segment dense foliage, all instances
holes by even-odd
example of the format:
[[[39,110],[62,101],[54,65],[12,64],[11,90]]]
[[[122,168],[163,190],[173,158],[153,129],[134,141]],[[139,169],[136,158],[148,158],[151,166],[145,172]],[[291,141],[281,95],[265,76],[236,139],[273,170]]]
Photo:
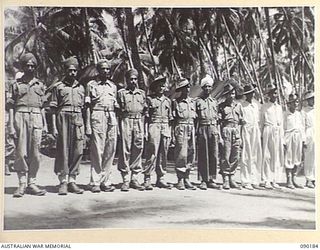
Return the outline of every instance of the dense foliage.
[[[266,8],[107,8],[17,7],[5,9],[5,66],[7,79],[12,79],[19,68],[18,57],[25,52],[34,52],[40,63],[38,70],[39,77],[49,85],[56,80],[62,70],[61,66],[64,59],[72,55],[77,55],[82,69],[78,78],[84,82],[96,74],[94,65],[101,58],[106,58],[111,61],[113,70],[113,80],[120,85],[124,82],[123,73],[128,67],[135,67],[141,74],[139,81],[140,87],[147,88],[149,80],[159,73],[167,74],[170,78],[169,84],[174,85],[174,80],[182,76],[190,78],[192,85],[199,85],[200,78],[207,74],[211,75],[219,82],[233,76],[241,82],[256,83],[262,91],[271,82],[281,87],[281,97],[285,98],[292,87],[300,96],[307,90],[313,88],[314,76],[314,7]]]

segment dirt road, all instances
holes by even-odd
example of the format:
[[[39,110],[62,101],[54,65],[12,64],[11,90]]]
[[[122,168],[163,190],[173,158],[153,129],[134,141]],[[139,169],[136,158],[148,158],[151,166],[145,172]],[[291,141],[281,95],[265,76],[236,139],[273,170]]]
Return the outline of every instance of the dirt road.
[[[280,190],[232,190],[228,191],[220,190],[210,190],[180,191],[176,189],[168,190],[163,190],[156,188],[152,191],[142,191],[131,190],[127,193],[122,192],[118,189],[111,193],[102,193],[94,194],[88,191],[81,195],[71,194],[64,196],[57,195],[57,178],[53,173],[53,159],[42,155],[42,164],[38,176],[38,184],[46,188],[48,192],[45,197],[37,197],[26,195],[21,199],[11,198],[17,184],[17,178],[15,174],[5,177],[4,218],[5,230],[50,229],[101,228],[191,228],[241,228],[280,229],[315,229],[315,191],[306,188],[302,190],[291,190],[284,188]],[[90,166],[88,162],[81,165],[81,172],[77,182],[85,187],[89,182]],[[166,179],[171,183],[177,182],[173,167],[171,164]],[[121,178],[119,172],[115,170],[112,179],[113,184],[121,183]],[[196,171],[192,174],[191,179],[194,183],[198,183]],[[298,177],[299,183],[304,184],[304,177]]]

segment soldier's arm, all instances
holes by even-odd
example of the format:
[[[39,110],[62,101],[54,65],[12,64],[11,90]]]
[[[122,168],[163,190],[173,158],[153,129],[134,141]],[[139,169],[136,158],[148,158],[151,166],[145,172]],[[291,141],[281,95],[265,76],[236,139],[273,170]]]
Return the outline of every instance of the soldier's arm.
[[[43,124],[43,131],[46,133],[48,133],[48,129],[46,117],[44,105],[45,100],[44,97],[45,99],[46,88],[44,84],[43,85],[43,97],[42,99],[43,101],[41,109],[41,113]]]
[[[90,107],[91,103],[90,92],[91,86],[89,81],[85,89],[85,126],[86,124],[85,129],[87,135],[91,135],[92,134],[91,121],[91,112]]]
[[[144,133],[145,137],[146,142],[147,141],[149,137],[149,127],[150,119],[149,108],[151,104],[151,101],[149,97],[147,97],[145,103],[145,108],[144,112],[145,118],[144,128],[145,134]]]
[[[16,132],[14,126],[14,102],[15,90],[14,86],[16,85],[11,85],[9,89],[8,97],[7,102],[8,107],[9,111],[9,119],[8,123],[9,127],[8,126],[9,135],[15,137],[16,137]]]
[[[49,105],[51,109],[52,117],[52,134],[55,138],[57,136],[58,132],[56,124],[56,116],[58,101],[57,95],[58,93],[57,86],[55,86],[52,91],[52,96],[51,94]]]
[[[44,108],[41,109],[41,113],[43,124],[43,131],[46,133],[48,133],[48,128],[46,119],[45,110]]]

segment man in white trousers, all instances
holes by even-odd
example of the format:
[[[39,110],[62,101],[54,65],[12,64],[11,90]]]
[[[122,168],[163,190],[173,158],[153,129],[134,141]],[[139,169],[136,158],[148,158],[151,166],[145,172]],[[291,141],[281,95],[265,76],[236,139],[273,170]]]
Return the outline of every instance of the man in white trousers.
[[[309,188],[315,188],[315,159],[314,136],[314,122],[313,124],[314,118],[314,93],[310,91],[305,94],[305,100],[307,101],[307,105],[303,110],[304,121],[305,129],[305,133],[304,156],[304,171],[306,179],[306,186]]]
[[[245,85],[244,90],[245,99],[242,103],[243,111],[243,118],[245,123],[242,127],[242,142],[243,146],[240,161],[240,173],[241,183],[243,188],[251,190],[256,189],[264,189],[258,185],[261,183],[261,168],[262,158],[261,135],[259,123],[260,119],[259,107],[257,103],[253,99],[255,88],[255,86],[249,85]]]
[[[277,98],[278,92],[277,88],[273,84],[267,89],[266,93],[269,99],[267,102],[262,105],[261,110],[262,141],[262,185],[267,189],[280,189],[280,186],[278,184],[284,171],[284,143],[283,120],[283,114],[282,107],[277,102]]]

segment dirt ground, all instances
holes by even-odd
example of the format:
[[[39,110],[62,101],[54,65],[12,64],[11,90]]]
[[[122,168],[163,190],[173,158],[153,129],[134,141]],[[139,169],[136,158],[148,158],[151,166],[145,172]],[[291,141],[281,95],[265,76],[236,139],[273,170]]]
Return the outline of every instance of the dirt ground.
[[[70,194],[63,196],[57,195],[57,178],[53,173],[53,159],[42,155],[42,164],[38,176],[38,184],[47,189],[48,193],[43,197],[38,197],[27,195],[18,199],[11,197],[17,185],[17,178],[15,174],[5,177],[4,214],[4,230],[53,229],[115,228],[171,229],[220,228],[281,229],[315,229],[315,191],[310,189],[296,190],[290,190],[284,187],[280,190],[216,190],[209,189],[205,191],[198,189],[194,191],[187,190],[181,191],[176,189],[166,190],[156,188],[152,191],[142,191],[131,190],[127,192],[121,192],[118,188],[112,193],[103,193],[94,194],[87,190],[83,195]],[[81,172],[77,182],[84,188],[89,182],[90,170],[90,164],[84,162],[81,166]],[[167,176],[167,181],[175,184],[177,181],[173,166],[170,164]],[[121,181],[120,173],[115,169],[111,181],[119,188]],[[191,174],[191,181],[199,185],[196,170]],[[300,184],[304,184],[306,179],[302,176],[297,178]],[[221,177],[217,180],[221,183]],[[142,182],[143,176],[139,177]],[[240,176],[236,176],[238,181]]]

